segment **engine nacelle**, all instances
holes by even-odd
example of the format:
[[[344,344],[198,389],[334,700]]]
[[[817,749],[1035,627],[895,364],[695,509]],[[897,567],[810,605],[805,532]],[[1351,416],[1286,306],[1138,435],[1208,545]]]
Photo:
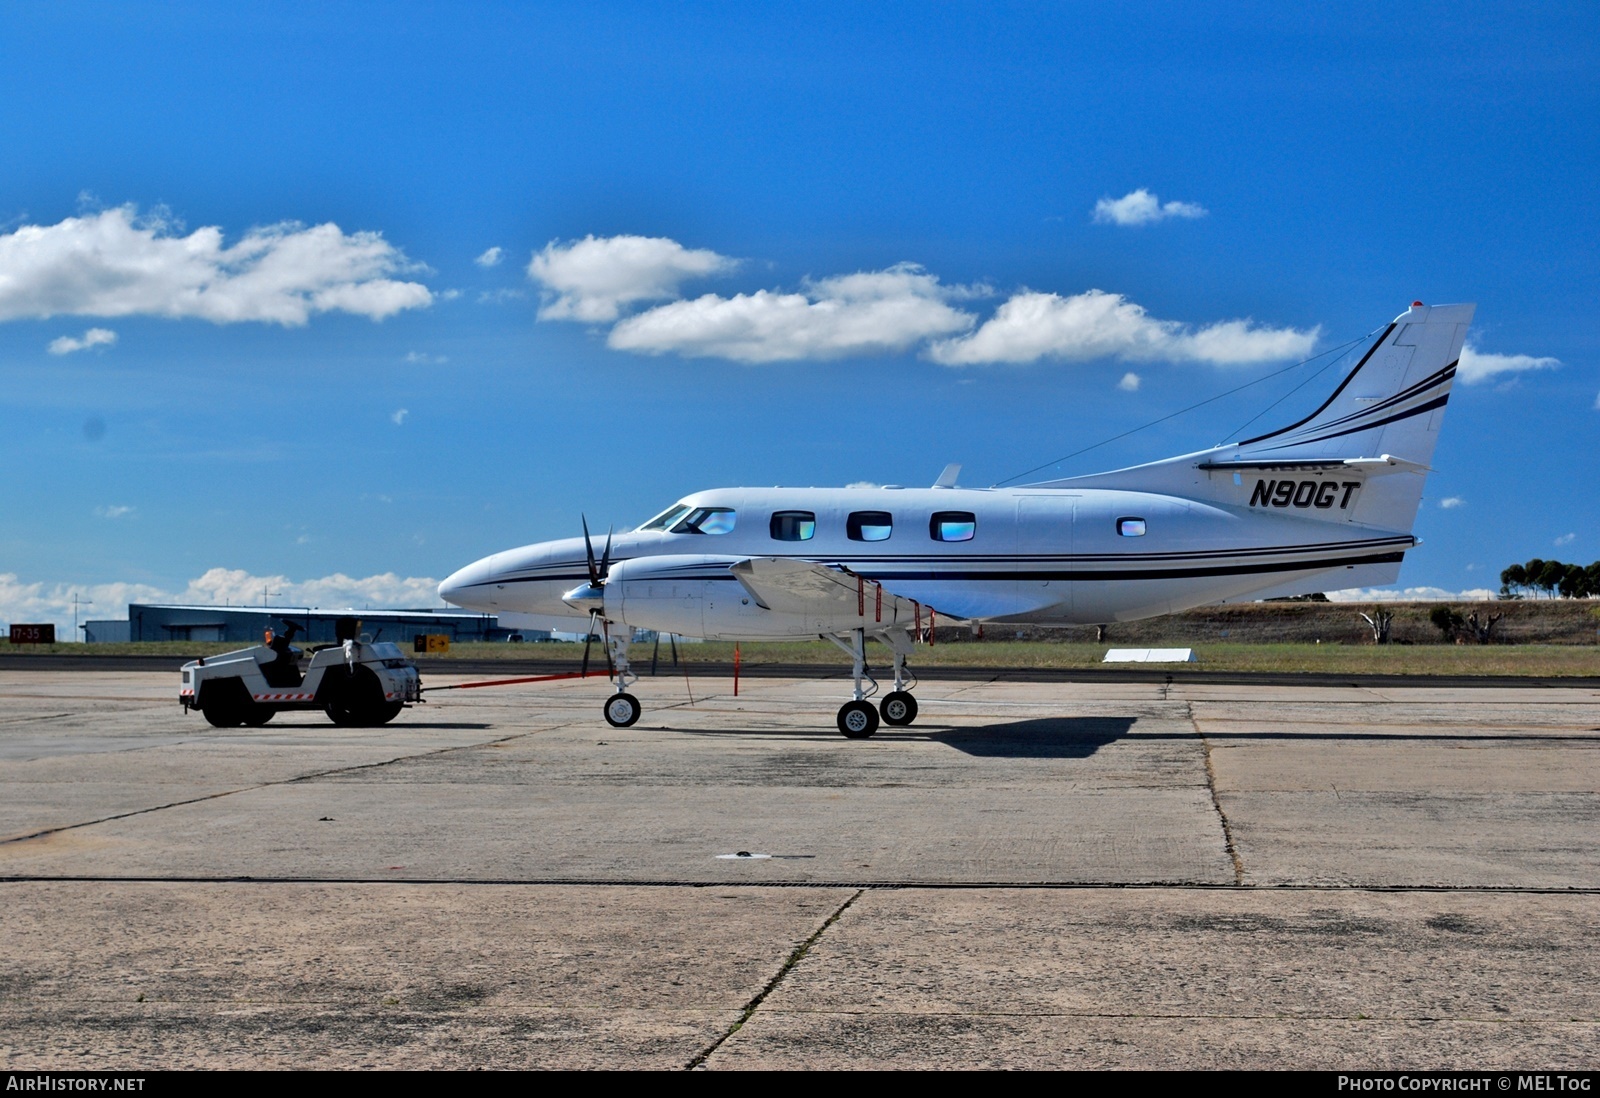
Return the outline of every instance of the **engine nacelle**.
[[[604,590],[604,614],[607,619],[638,628],[723,640],[751,640],[809,636],[859,624],[838,625],[829,618],[813,620],[811,615],[777,612],[764,608],[728,569],[738,557],[701,555],[670,555],[634,558],[612,565]]]

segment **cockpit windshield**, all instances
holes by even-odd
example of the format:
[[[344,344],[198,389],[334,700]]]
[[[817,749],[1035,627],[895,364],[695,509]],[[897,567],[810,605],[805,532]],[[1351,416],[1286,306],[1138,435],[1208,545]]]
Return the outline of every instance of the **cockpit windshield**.
[[[674,533],[684,533],[714,535],[726,534],[734,529],[736,522],[736,512],[730,508],[701,507],[695,509],[670,529]]]
[[[638,528],[638,531],[665,530],[685,516],[691,509],[687,503],[679,502],[670,507]]]

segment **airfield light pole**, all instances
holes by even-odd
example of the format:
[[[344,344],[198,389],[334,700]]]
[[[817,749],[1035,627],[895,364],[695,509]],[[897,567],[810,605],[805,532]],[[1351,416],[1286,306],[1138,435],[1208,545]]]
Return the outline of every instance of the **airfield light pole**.
[[[262,605],[264,609],[268,606],[268,601],[269,596],[275,597],[279,597],[283,594],[280,592],[269,592],[266,585],[263,586],[263,601]]]
[[[78,621],[79,615],[80,599],[78,594],[74,592],[72,599],[74,607],[73,638],[77,639],[79,628]],[[86,600],[82,600],[80,605],[87,606],[93,606],[92,601]]]

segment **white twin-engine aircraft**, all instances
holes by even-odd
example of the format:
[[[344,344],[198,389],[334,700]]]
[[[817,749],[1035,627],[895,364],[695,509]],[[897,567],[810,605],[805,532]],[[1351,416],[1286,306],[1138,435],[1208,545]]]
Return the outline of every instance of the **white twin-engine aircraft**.
[[[1100,624],[1167,614],[1207,604],[1395,582],[1405,552],[1418,543],[1411,530],[1474,305],[1414,306],[1385,329],[1317,411],[1297,422],[1238,443],[1121,470],[1002,489],[959,489],[952,465],[932,488],[735,488],[695,492],[631,532],[608,536],[599,558],[588,535],[500,552],[453,573],[438,589],[443,600],[476,611],[572,615],[600,621],[610,649],[616,691],[603,706],[607,722],[623,728],[639,718],[626,651],[634,627],[719,640],[756,641],[821,636],[836,643],[854,658],[854,697],[838,711],[838,728],[848,738],[870,737],[880,722],[908,726],[918,714],[904,667],[916,634],[934,623]],[[868,638],[884,642],[893,654],[894,689],[872,707],[865,653]]]

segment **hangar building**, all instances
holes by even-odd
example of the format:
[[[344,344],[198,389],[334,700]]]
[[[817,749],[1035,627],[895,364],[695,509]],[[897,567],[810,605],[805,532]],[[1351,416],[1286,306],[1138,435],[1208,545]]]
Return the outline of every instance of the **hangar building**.
[[[334,643],[334,622],[341,617],[354,617],[362,621],[362,631],[374,641],[390,641],[408,646],[416,635],[441,633],[455,642],[505,641],[515,634],[535,640],[538,634],[501,627],[494,615],[468,613],[453,609],[378,610],[325,609],[285,606],[221,606],[141,604],[131,603],[126,621],[90,621],[84,624],[85,642],[135,641],[192,641],[260,643],[265,628],[282,631],[287,620],[302,626],[295,643]]]

